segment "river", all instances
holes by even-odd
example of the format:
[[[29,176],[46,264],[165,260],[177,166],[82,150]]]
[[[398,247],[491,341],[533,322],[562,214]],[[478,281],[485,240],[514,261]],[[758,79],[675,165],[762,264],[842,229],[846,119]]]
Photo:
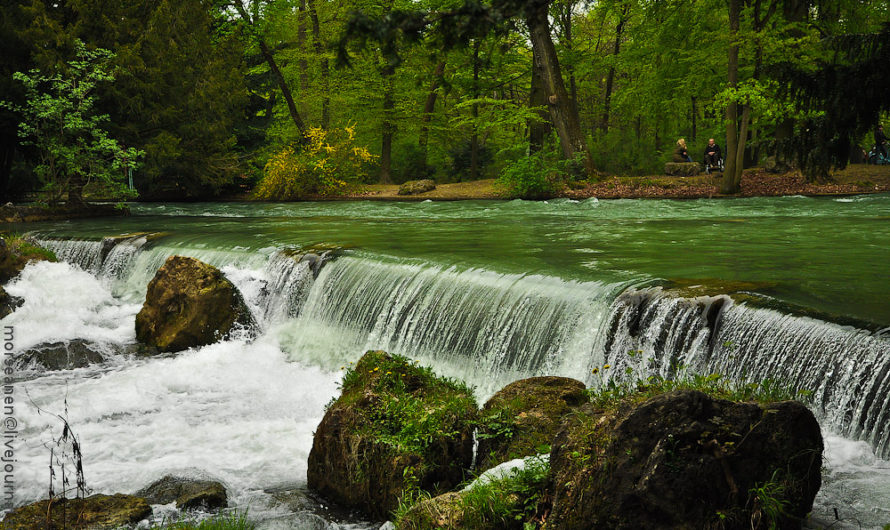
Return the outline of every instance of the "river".
[[[106,363],[57,373],[23,368],[16,376],[16,416],[19,423],[15,497],[5,508],[44,497],[48,482],[49,441],[60,432],[59,420],[36,409],[67,414],[82,443],[87,485],[95,491],[131,493],[167,473],[212,476],[228,485],[231,501],[267,528],[363,528],[369,526],[304,498],[306,462],[314,430],[328,401],[337,395],[341,368],[372,347],[404,354],[476,386],[480,403],[507,382],[534,374],[568,375],[595,386],[603,380],[590,369],[610,363],[613,375],[715,371],[734,378],[776,379],[810,393],[809,402],[823,427],[827,445],[823,488],[817,499],[813,522],[840,528],[877,528],[890,520],[890,404],[890,194],[853,197],[713,200],[518,201],[135,204],[129,217],[30,224],[9,228],[28,232],[65,262],[32,264],[6,288],[26,304],[1,322],[13,328],[15,352],[46,342],[86,339],[104,352]],[[241,291],[262,329],[256,341],[237,338],[167,357],[146,359],[120,353],[135,342],[134,321],[153,273],[172,254],[193,256],[221,268]],[[319,270],[297,263],[287,254],[305,247],[338,249]],[[156,233],[103,246],[103,237],[139,232]]]

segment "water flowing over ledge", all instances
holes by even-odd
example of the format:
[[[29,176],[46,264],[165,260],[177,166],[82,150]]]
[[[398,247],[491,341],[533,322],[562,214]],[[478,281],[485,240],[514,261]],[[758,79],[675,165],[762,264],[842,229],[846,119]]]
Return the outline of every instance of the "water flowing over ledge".
[[[483,397],[516,378],[544,374],[568,375],[595,386],[608,377],[643,376],[654,373],[669,377],[681,369],[697,373],[719,373],[738,380],[772,379],[811,392],[811,403],[826,429],[869,443],[882,458],[890,455],[890,340],[880,334],[735,302],[728,296],[681,297],[658,288],[640,288],[625,284],[571,281],[550,276],[510,274],[356,253],[347,254],[319,269],[300,259],[293,250],[264,249],[261,253],[146,243],[145,236],[101,241],[37,239],[57,255],[111,283],[113,291],[134,302],[144,295],[144,286],[169,254],[182,253],[221,267],[237,285],[264,329],[274,329],[282,346],[294,359],[333,369],[364,349],[379,348],[428,360],[445,373],[474,383]],[[595,376],[592,369],[608,363],[612,370]]]

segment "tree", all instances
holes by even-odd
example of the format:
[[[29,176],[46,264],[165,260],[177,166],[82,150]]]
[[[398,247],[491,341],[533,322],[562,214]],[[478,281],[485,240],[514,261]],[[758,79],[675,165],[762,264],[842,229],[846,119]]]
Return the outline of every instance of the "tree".
[[[355,39],[366,45],[370,39],[379,42],[383,53],[396,63],[400,62],[399,45],[403,38],[409,41],[417,41],[427,34],[434,35],[444,48],[466,45],[493,32],[509,32],[515,20],[523,20],[528,27],[536,63],[541,73],[542,87],[547,95],[547,105],[553,126],[557,130],[564,157],[571,159],[581,156],[589,173],[595,172],[580,125],[577,107],[569,96],[561,73],[559,60],[553,40],[548,15],[551,0],[498,0],[489,5],[476,1],[468,1],[458,8],[428,11],[414,10],[394,10],[383,17],[373,17],[361,12],[354,13],[346,25],[338,56],[340,64],[349,64],[348,43]]]
[[[29,73],[16,72],[13,77],[25,86],[26,104],[18,109],[24,119],[19,125],[19,133],[25,143],[35,146],[40,160],[35,169],[51,204],[57,204],[65,195],[69,205],[78,206],[83,204],[82,190],[85,184],[93,180],[116,186],[121,193],[126,191],[122,183],[127,170],[135,168],[138,159],[143,153],[133,148],[123,149],[115,139],[109,137],[105,128],[109,116],[96,112],[96,90],[100,83],[113,81],[114,77],[108,66],[115,54],[103,49],[89,50],[78,40],[75,44],[75,58],[66,63],[65,71],[47,75],[33,68]]]

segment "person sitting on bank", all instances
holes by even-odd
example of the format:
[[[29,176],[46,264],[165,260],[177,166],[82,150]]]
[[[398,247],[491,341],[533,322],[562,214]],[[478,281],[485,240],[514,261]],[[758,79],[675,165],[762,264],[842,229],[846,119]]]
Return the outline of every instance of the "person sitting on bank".
[[[687,145],[684,138],[680,138],[677,143],[673,156],[673,162],[681,163],[686,162],[692,162],[692,159],[688,155]]]
[[[705,163],[707,166],[714,167],[718,166],[722,155],[720,147],[716,144],[713,138],[710,138],[704,152],[705,159]]]
[[[886,147],[888,140],[887,136],[884,133],[882,124],[878,124],[877,128],[874,134],[875,145],[878,150],[883,156],[886,160],[888,157],[888,153]]]

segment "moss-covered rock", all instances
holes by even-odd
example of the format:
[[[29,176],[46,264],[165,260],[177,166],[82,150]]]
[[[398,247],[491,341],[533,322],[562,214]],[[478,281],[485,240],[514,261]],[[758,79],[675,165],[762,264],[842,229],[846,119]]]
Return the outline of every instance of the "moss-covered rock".
[[[537,454],[545,447],[544,451],[549,451],[550,444],[558,432],[564,416],[586,402],[585,385],[580,381],[570,378],[549,376],[528,378],[511,383],[499,391],[486,402],[480,413],[480,423],[478,434],[477,469],[484,470],[503,462]]]
[[[694,162],[669,162],[665,164],[665,174],[672,176],[678,176],[685,177],[698,175],[701,171],[701,165]]]
[[[148,286],[145,303],[136,318],[136,334],[139,341],[165,352],[174,351],[213,343],[229,334],[237,325],[251,329],[255,326],[252,316],[235,286],[216,268],[193,258],[172,255],[159,270]]]
[[[425,179],[421,180],[414,180],[403,183],[399,188],[398,195],[413,195],[427,192],[436,189],[435,181],[430,179]]]
[[[554,442],[550,460],[554,487],[552,512],[545,527],[551,529],[726,528],[765,528],[774,523],[781,528],[800,527],[820,486],[823,443],[818,423],[808,408],[791,400],[765,405],[716,399],[698,391],[685,390],[658,395],[640,403],[633,395],[606,409],[587,404],[579,413],[567,416],[564,427]],[[773,519],[768,506],[782,507]]]
[[[0,525],[4,530],[67,529],[112,529],[136,523],[150,516],[153,511],[145,499],[127,495],[117,494],[115,495],[95,495],[82,499],[56,499],[50,502],[45,500],[18,508],[7,514]]]
[[[226,489],[222,484],[216,481],[190,479],[168,475],[137,492],[136,495],[143,497],[151,504],[168,504],[175,501],[177,508],[182,509],[203,509],[210,510],[224,508],[228,505]]]
[[[14,236],[7,236],[0,239],[0,284],[4,284],[19,274],[30,261],[57,261],[55,255],[51,252],[39,247],[20,237]]]
[[[341,396],[331,404],[316,431],[308,462],[308,486],[330,500],[345,506],[361,510],[373,517],[384,518],[396,507],[403,492],[417,488],[436,494],[447,491],[463,480],[472,460],[472,436],[477,410],[472,391],[464,385],[435,375],[430,369],[419,367],[405,358],[380,351],[369,351],[344,376]]]

